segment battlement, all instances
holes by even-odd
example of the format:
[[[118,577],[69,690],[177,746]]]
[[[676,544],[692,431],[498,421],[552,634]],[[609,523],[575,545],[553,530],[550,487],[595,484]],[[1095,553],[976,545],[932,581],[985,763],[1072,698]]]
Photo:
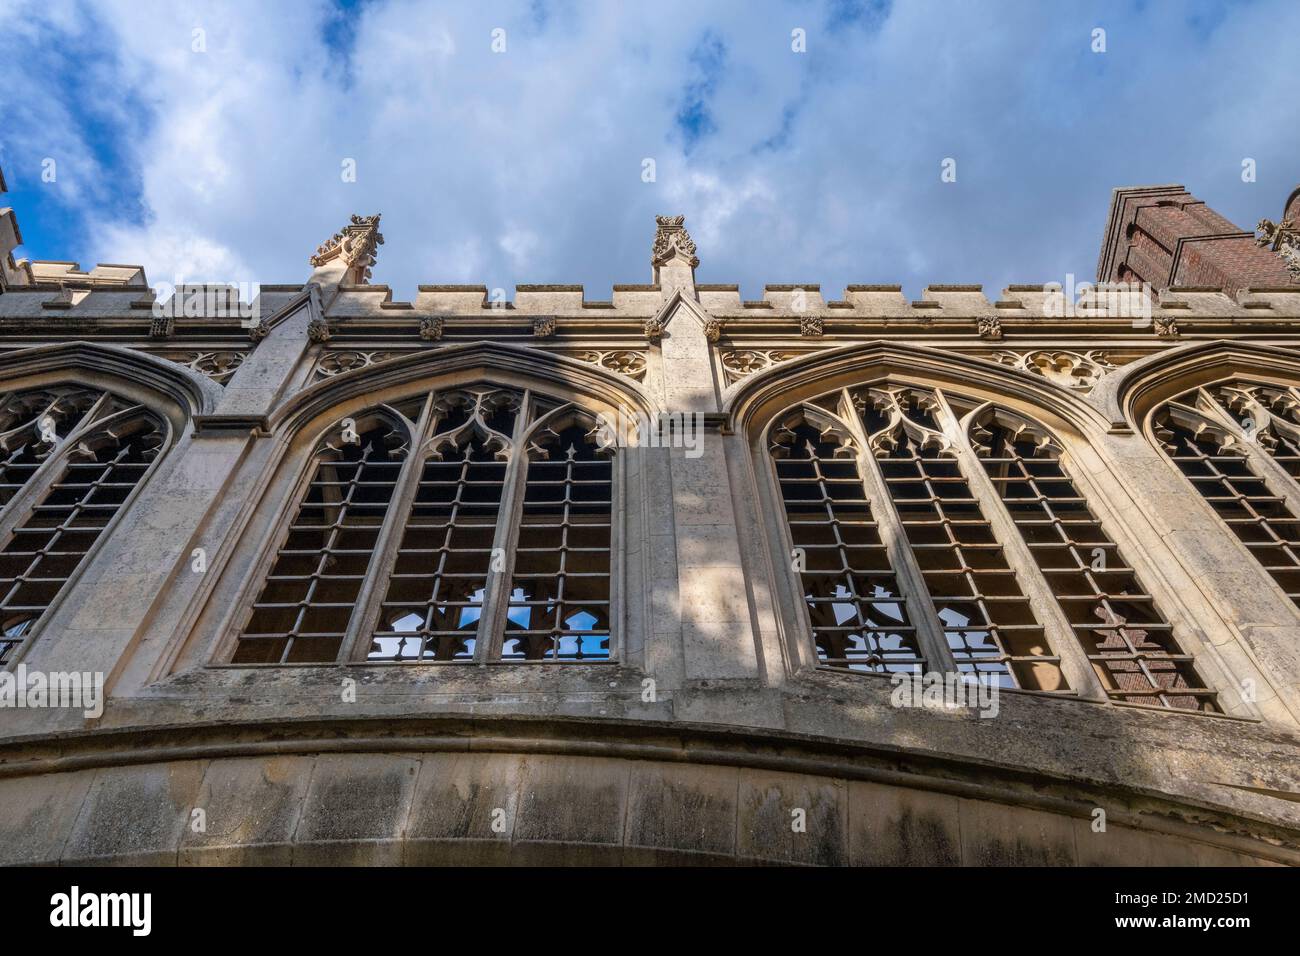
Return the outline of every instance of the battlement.
[[[991,299],[978,284],[931,284],[910,300],[899,285],[851,284],[833,298],[815,281],[766,284],[759,299],[744,299],[739,284],[696,284],[699,253],[682,216],[659,216],[650,252],[651,283],[614,285],[590,298],[582,285],[520,284],[509,290],[481,285],[421,284],[411,300],[396,300],[389,285],[370,282],[381,245],[380,216],[356,216],[310,256],[311,274],[300,284],[268,285],[231,299],[224,285],[187,286],[203,294],[181,298],[169,286],[150,289],[143,266],[102,263],[87,271],[73,261],[14,261],[12,251],[23,242],[13,210],[0,210],[0,231],[5,299],[0,306],[0,319],[29,323],[61,313],[84,329],[100,321],[148,323],[162,314],[194,327],[208,320],[223,328],[233,311],[262,316],[307,289],[316,289],[331,334],[429,335],[430,322],[454,336],[548,339],[588,335],[640,335],[675,295],[685,296],[716,322],[716,341],[746,336],[843,341],[894,333],[958,336],[994,341],[1019,332],[1087,330],[1141,337],[1267,327],[1300,318],[1300,261],[1292,213],[1300,210],[1300,188],[1289,197],[1278,225],[1262,219],[1259,238],[1240,230],[1177,184],[1115,189],[1098,268],[1103,290],[1084,284],[1062,288],[1061,280],[1011,285]]]

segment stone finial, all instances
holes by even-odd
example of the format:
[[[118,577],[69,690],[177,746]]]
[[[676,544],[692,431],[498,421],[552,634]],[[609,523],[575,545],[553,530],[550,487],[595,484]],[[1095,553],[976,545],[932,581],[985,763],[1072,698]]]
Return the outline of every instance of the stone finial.
[[[1262,247],[1266,247],[1275,252],[1283,259],[1290,277],[1300,280],[1300,230],[1292,219],[1283,219],[1279,224],[1265,218],[1260,220],[1256,228],[1256,244]]]
[[[676,216],[656,216],[657,229],[652,248],[652,266],[661,266],[678,255],[687,260],[691,268],[696,268],[699,264],[696,246],[684,226],[685,215]]]
[[[1003,335],[1000,319],[996,316],[977,317],[977,328],[979,336],[983,339],[992,340],[1000,340]]]
[[[0,209],[0,290],[12,287],[33,284],[34,280],[30,264],[25,259],[20,262],[15,261],[11,251],[24,244],[13,209]],[[0,171],[0,195],[7,191],[2,169]]]
[[[377,247],[385,242],[379,230],[380,215],[360,216],[353,214],[351,218],[351,223],[320,246],[308,262],[316,269],[337,261],[343,263],[347,269],[347,279],[352,280],[347,284],[368,284],[371,276],[371,269],[376,261]]]
[[[421,319],[420,323],[419,332],[420,339],[426,341],[440,341],[444,333],[445,321],[442,317],[429,317]]]

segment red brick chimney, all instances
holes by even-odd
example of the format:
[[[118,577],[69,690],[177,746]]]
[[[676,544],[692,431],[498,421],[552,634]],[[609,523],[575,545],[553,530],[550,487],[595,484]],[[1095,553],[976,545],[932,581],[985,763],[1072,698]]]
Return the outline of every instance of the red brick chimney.
[[[1179,185],[1115,188],[1096,274],[1099,282],[1146,282],[1158,290],[1175,286],[1220,287],[1232,296],[1248,288],[1300,287],[1300,278],[1289,273],[1287,260],[1274,249],[1256,242],[1256,233],[1240,229]],[[1283,218],[1300,227],[1300,189],[1295,190],[1285,204]]]

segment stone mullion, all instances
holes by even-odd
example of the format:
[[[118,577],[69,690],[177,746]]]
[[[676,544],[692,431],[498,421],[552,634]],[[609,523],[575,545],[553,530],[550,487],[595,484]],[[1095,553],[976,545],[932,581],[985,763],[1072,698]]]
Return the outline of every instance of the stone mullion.
[[[507,622],[519,529],[522,521],[522,504],[527,476],[527,457],[523,442],[533,416],[533,398],[531,390],[525,390],[511,435],[510,457],[507,465],[489,562],[489,569],[476,637],[474,661],[480,664],[499,659]],[[494,555],[505,555],[501,572],[491,571]]]
[[[370,653],[369,635],[374,634],[389,581],[396,563],[397,553],[411,513],[426,458],[423,449],[436,416],[432,414],[433,395],[428,395],[425,400],[417,423],[412,431],[404,466],[400,473],[375,545],[375,551],[356,601],[356,606],[340,648],[339,661],[365,661]]]
[[[859,449],[857,460],[859,474],[882,542],[885,546],[911,622],[915,628],[918,648],[927,661],[927,671],[957,672],[957,665],[934,609],[934,603],[910,544],[882,473],[870,450],[869,437],[847,390],[841,390],[839,413]]]
[[[1052,648],[1061,659],[1061,669],[1071,689],[1080,697],[1102,701],[1109,699],[1067,617],[1057,601],[1051,586],[1041,571],[1038,562],[1006,508],[998,491],[969,442],[968,429],[973,413],[960,421],[940,390],[935,389],[940,405],[940,422],[943,432],[950,440],[960,470],[981,512],[990,525],[1008,560],[1008,566],[1017,571],[1016,577]]]

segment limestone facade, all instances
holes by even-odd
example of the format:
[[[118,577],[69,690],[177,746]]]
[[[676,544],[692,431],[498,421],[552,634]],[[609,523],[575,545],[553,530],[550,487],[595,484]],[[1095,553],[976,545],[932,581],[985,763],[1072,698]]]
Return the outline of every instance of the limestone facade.
[[[759,301],[743,301],[736,286],[697,284],[698,251],[682,217],[659,217],[651,246],[651,280],[590,301],[580,286],[519,286],[509,301],[480,286],[424,285],[409,303],[369,280],[383,242],[378,217],[357,216],[313,255],[304,282],[262,286],[255,303],[208,286],[160,303],[139,267],[14,261],[18,223],[0,210],[0,377],[4,505],[0,515],[1,657],[6,673],[102,673],[107,700],[98,718],[74,708],[0,708],[0,862],[212,862],[623,862],[1292,864],[1300,851],[1300,282],[1212,289],[1165,284],[1148,295],[1066,308],[1044,284],[1011,286],[992,302],[978,286],[930,286],[913,302],[897,286],[855,285],[829,300],[816,283],[768,285]],[[997,688],[995,717],[971,706],[899,706],[899,674],[978,673]]]

